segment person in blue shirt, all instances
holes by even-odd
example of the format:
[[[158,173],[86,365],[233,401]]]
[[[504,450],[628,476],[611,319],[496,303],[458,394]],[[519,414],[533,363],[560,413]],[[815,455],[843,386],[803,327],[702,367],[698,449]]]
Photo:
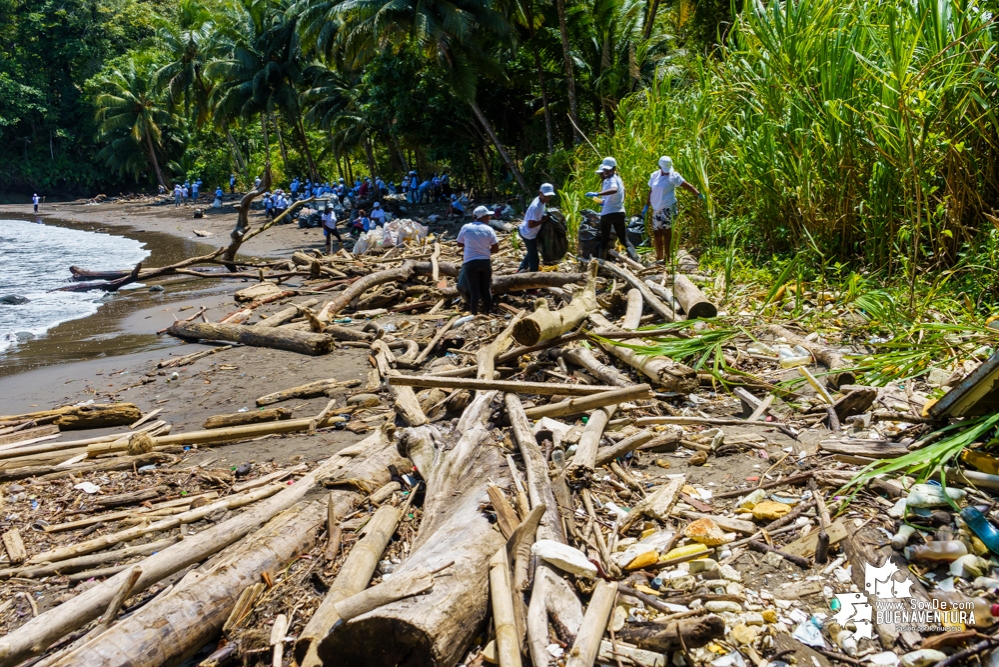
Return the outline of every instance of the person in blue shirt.
[[[191,193],[191,197],[192,201],[197,202],[199,195],[200,181],[196,181],[196,182],[192,184]]]
[[[215,194],[218,203],[220,206],[224,195],[224,191],[221,184],[217,188]]]
[[[299,185],[297,177],[290,182],[290,191],[293,197],[297,193]]]
[[[235,186],[236,182],[236,178],[235,174],[231,174],[229,180],[230,194],[234,194]]]
[[[465,299],[470,313],[476,316],[480,311],[480,302],[485,313],[493,310],[491,255],[499,251],[499,242],[495,232],[488,224],[493,213],[484,206],[479,206],[473,212],[473,221],[462,227],[456,240],[463,253],[463,262],[458,281],[459,291]]]

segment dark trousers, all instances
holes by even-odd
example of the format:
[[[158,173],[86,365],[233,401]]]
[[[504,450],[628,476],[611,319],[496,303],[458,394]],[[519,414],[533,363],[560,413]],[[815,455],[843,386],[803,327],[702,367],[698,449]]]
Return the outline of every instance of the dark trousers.
[[[628,239],[624,212],[604,214],[600,218],[600,228],[601,234],[599,252],[598,254],[600,259],[606,259],[607,253],[611,246],[610,237],[612,227],[618,239],[626,248],[628,256],[637,261],[638,257],[634,247]]]
[[[520,271],[535,272],[539,271],[540,265],[540,259],[538,249],[538,244],[537,239],[530,239],[522,238],[527,252],[519,268]]]
[[[492,310],[493,304],[491,289],[491,280],[492,274],[491,261],[486,259],[472,260],[464,263],[462,269],[464,273],[468,292],[468,307],[471,314],[476,316],[480,311],[480,301],[484,311],[488,312]]]

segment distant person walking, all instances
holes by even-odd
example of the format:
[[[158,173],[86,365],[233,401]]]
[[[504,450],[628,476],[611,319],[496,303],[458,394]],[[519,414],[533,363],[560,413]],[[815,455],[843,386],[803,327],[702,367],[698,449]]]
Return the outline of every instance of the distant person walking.
[[[174,185],[174,193],[175,209],[181,206],[183,195],[183,191],[182,187],[179,183]]]
[[[681,187],[702,200],[703,195],[674,170],[672,159],[668,156],[661,156],[658,162],[660,168],[652,173],[648,182],[649,190],[643,216],[651,209],[653,213],[652,221],[653,239],[657,262],[664,263],[666,257],[672,257],[673,231],[674,222],[678,214],[678,203],[676,195],[676,188]]]
[[[197,181],[192,184],[191,193],[192,202],[197,202],[199,195],[200,181]]]
[[[537,272],[540,268],[540,259],[537,239],[546,212],[546,204],[555,196],[555,187],[549,183],[545,183],[540,186],[538,195],[531,203],[524,215],[524,219],[518,229],[519,236],[523,241],[526,250],[526,254],[517,272]]]
[[[230,194],[234,194],[235,190],[236,178],[235,174],[231,174],[230,176],[229,183]]]
[[[463,251],[463,262],[458,280],[458,287],[472,315],[479,315],[481,302],[484,312],[490,312],[493,308],[491,285],[492,276],[491,255],[499,251],[499,242],[495,232],[488,224],[492,216],[492,212],[484,206],[478,206],[473,212],[473,221],[462,227],[456,240],[458,245]]]
[[[34,213],[37,214],[40,201],[40,199],[36,192],[32,198],[33,207],[34,209]]]
[[[618,240],[626,247],[627,253],[633,260],[638,260],[638,256],[632,243],[628,240],[625,221],[626,215],[624,206],[625,194],[625,187],[622,180],[617,172],[617,163],[614,157],[605,157],[596,173],[602,176],[601,191],[585,193],[588,198],[602,198],[602,207],[600,220],[601,232],[598,256],[601,260],[605,259],[610,248],[610,235],[612,228],[615,232]]]
[[[322,217],[323,229],[326,245],[326,251],[327,255],[332,254],[332,238],[335,236],[342,249],[343,241],[337,228],[337,219],[336,214],[331,205],[327,203]]]

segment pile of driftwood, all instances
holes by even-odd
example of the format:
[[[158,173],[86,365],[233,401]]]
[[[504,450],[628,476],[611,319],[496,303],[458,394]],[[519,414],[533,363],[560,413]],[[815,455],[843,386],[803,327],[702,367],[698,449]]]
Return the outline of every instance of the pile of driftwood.
[[[746,416],[713,417],[677,404],[718,379],[672,359],[636,349],[649,341],[697,335],[688,330],[652,334],[641,326],[716,316],[718,309],[697,285],[698,275],[667,276],[615,254],[611,261],[536,273],[518,273],[512,249],[495,258],[494,293],[503,296],[498,315],[461,318],[453,279],[459,271],[451,244],[424,242],[357,256],[297,253],[284,265],[254,266],[257,283],[235,294],[242,306],[218,322],[178,321],[166,331],[173,336],[322,355],[359,347],[369,354],[372,370],[365,388],[331,378],[260,396],[259,408],[297,397],[331,396],[331,402],[317,416],[296,420],[282,407],[219,417],[201,431],[178,434],[127,405],[91,406],[6,418],[0,438],[16,435],[9,451],[0,443],[0,479],[48,482],[91,471],[138,471],[183,447],[329,427],[357,407],[385,404],[368,438],[315,465],[277,469],[238,481],[210,471],[193,472],[218,488],[171,500],[169,489],[138,489],[76,521],[137,523],[100,536],[29,553],[19,536],[4,533],[11,566],[2,575],[25,580],[116,563],[109,577],[0,638],[0,667],[47,654],[37,665],[175,665],[218,639],[217,650],[200,664],[219,666],[236,660],[305,665],[567,665],[766,664],[765,654],[857,663],[843,641],[809,654],[789,633],[817,607],[806,597],[824,592],[823,577],[836,592],[863,585],[865,564],[884,560],[862,530],[895,526],[875,501],[838,518],[825,499],[888,445],[843,435],[881,420],[925,427],[911,412],[870,411],[877,400],[895,408],[884,391],[858,386],[839,349],[776,324],[759,334],[806,351],[824,382],[800,366],[816,398],[808,408],[795,408],[796,393],[771,381],[781,370],[777,359],[733,348],[728,377]],[[706,485],[669,472],[656,453],[680,452],[692,467],[736,452],[765,457],[770,432],[792,439],[817,428],[835,434],[811,450],[797,443],[752,478]],[[65,426],[101,410],[127,412],[130,432],[100,440],[43,445],[41,429]],[[113,282],[193,272],[177,266],[99,277]],[[913,647],[921,638],[877,624],[884,647]],[[395,313],[416,318],[412,331],[383,325],[374,318]],[[185,365],[225,347],[173,359],[163,365]],[[190,536],[182,528],[213,516],[218,521]],[[767,567],[778,580],[751,580],[751,571]],[[151,534],[158,540],[128,547],[128,542]],[[752,363],[775,376],[748,373]],[[287,304],[265,315],[263,305]],[[41,527],[48,535],[64,523]]]

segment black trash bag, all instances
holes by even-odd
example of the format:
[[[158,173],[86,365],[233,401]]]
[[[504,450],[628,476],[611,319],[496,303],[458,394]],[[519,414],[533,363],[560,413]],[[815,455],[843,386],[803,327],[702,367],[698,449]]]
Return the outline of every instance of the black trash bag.
[[[638,247],[644,244],[647,240],[645,222],[640,216],[633,216],[627,225],[627,235],[628,239],[634,247]]]
[[[562,260],[568,251],[569,247],[567,236],[567,227],[565,217],[558,209],[549,209],[543,219],[537,238],[541,262],[545,264],[555,264]]]
[[[589,209],[585,209],[580,212],[582,218],[578,232],[578,256],[586,261],[592,257],[597,257],[600,243],[600,235],[599,214]],[[611,233],[611,243],[616,238],[612,228]]]

